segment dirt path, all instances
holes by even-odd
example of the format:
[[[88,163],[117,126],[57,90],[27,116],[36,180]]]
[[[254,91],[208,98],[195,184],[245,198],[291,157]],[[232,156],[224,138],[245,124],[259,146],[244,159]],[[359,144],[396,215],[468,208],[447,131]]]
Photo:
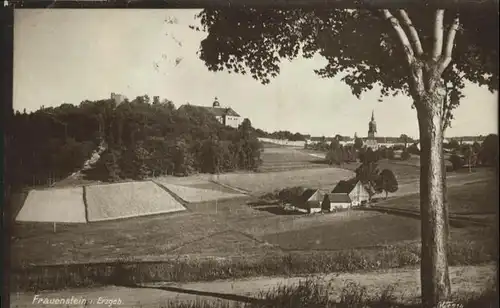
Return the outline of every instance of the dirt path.
[[[284,278],[280,277],[259,277],[243,280],[188,283],[184,284],[162,283],[150,284],[135,288],[123,287],[106,287],[87,289],[77,289],[53,292],[40,292],[38,297],[55,298],[84,298],[96,302],[100,296],[109,299],[121,299],[121,307],[141,306],[145,307],[157,305],[168,300],[197,300],[201,299],[216,300],[250,301],[256,298],[260,292],[269,290],[283,284],[290,285],[297,283],[305,277]],[[331,283],[331,294],[334,298],[338,298],[344,285],[351,280],[367,288],[371,294],[376,294],[391,286],[394,287],[394,295],[401,300],[412,301],[418,298],[420,292],[419,271],[414,268],[408,268],[362,273],[331,274],[316,277],[324,283]],[[476,294],[481,292],[495,276],[495,265],[482,265],[479,266],[449,267],[453,293],[457,294],[472,293]],[[11,307],[27,307],[33,305],[34,293],[23,293],[21,294],[11,294]],[[89,307],[97,307],[100,305],[92,305]],[[74,307],[83,307],[75,304]]]

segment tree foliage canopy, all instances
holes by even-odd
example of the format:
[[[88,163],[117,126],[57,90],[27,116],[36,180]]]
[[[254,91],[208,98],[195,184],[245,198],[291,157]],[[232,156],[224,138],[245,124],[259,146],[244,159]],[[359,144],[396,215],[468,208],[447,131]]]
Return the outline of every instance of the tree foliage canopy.
[[[398,189],[398,182],[393,172],[389,169],[383,169],[380,174],[377,182],[377,186],[382,190],[386,192],[386,197],[388,193],[393,193],[397,191]]]
[[[326,66],[315,71],[319,76],[327,78],[341,76],[343,82],[350,86],[353,94],[359,97],[364,92],[379,86],[383,95],[403,93],[412,94],[409,80],[411,73],[405,59],[405,51],[390,23],[405,25],[415,31],[419,35],[418,49],[422,52],[415,56],[430,59],[433,55],[433,27],[434,11],[423,8],[394,11],[390,18],[380,10],[310,9],[280,10],[247,8],[237,9],[205,9],[197,16],[201,21],[201,28],[196,29],[208,31],[208,36],[202,41],[199,56],[211,71],[225,70],[242,74],[249,74],[254,78],[265,84],[280,73],[280,64],[284,59],[291,60],[301,56],[309,59],[318,53],[328,61]],[[444,16],[445,33],[454,27],[454,20],[458,13],[460,24],[455,36],[455,44],[452,62],[443,73],[449,92],[447,118],[452,118],[451,110],[458,105],[466,80],[481,85],[485,85],[492,91],[498,89],[498,12],[494,10],[476,9],[470,8],[457,10],[447,10]]]

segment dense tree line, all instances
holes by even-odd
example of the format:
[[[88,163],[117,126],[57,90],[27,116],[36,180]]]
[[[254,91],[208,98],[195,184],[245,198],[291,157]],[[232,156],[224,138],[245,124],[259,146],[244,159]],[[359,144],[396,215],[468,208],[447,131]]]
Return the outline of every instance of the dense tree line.
[[[177,110],[171,101],[165,100],[161,102],[156,98],[152,103],[146,95],[117,105],[114,100],[85,101],[78,106],[66,104],[53,108],[41,108],[33,113],[17,112],[12,116],[8,139],[7,155],[9,170],[9,181],[15,188],[30,185],[48,184],[53,178],[62,179],[80,168],[100,143],[106,145],[106,149],[101,155],[99,160],[85,175],[88,179],[107,181],[123,179],[138,179],[166,174],[175,175],[185,175],[197,172],[217,173],[239,169],[254,170],[259,166],[261,147],[249,120],[245,119],[238,129],[222,125],[207,110],[191,106]]]

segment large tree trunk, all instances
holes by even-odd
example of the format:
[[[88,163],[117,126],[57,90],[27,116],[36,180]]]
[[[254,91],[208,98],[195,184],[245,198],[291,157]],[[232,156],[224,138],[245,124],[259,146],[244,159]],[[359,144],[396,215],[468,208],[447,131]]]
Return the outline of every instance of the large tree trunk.
[[[441,86],[441,82],[437,81],[433,87],[427,88],[424,95],[420,96],[416,102],[420,134],[421,150],[421,157],[420,194],[422,245],[421,250],[421,267],[422,299],[424,307],[437,307],[437,304],[448,299],[451,293],[447,259],[448,243],[448,212],[446,198],[445,168],[443,152],[443,116],[444,90]]]
[[[431,308],[438,307],[440,303],[447,300],[450,295],[450,284],[447,259],[448,241],[448,213],[446,197],[445,168],[443,157],[443,132],[446,126],[448,113],[450,109],[444,110],[446,90],[442,75],[451,62],[455,36],[460,26],[458,14],[454,14],[453,22],[447,31],[446,41],[444,37],[444,9],[437,9],[434,13],[434,24],[432,36],[432,48],[425,53],[420,39],[419,34],[405,10],[398,10],[402,22],[407,29],[408,35],[399,22],[388,9],[382,10],[384,18],[390,22],[403,46],[404,55],[409,66],[409,87],[417,110],[420,134],[421,152],[421,169],[420,186],[422,242],[421,267],[422,300],[425,308]]]

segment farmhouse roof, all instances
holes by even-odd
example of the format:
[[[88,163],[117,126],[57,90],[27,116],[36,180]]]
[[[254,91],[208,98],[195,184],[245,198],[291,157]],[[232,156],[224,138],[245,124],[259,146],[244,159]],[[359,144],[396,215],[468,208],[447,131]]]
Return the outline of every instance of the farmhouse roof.
[[[329,196],[330,203],[349,203],[352,201],[348,194],[346,193],[331,193],[327,195]]]
[[[241,116],[237,113],[231,108],[213,107],[201,107],[204,108],[216,116],[233,116],[238,117]]]
[[[334,188],[331,192],[333,194],[347,194],[351,192],[354,188],[358,182],[356,179],[352,179],[350,180],[344,181],[340,181]]]
[[[309,201],[312,196],[319,190],[317,189],[306,189],[300,197],[300,201],[305,202]]]

